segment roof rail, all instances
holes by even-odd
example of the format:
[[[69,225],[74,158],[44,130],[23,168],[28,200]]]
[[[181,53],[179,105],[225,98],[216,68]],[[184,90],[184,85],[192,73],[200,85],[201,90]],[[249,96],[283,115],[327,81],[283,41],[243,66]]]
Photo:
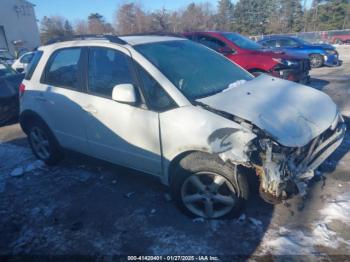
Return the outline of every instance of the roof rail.
[[[152,31],[154,32],[146,32],[140,33],[128,34],[120,35],[123,36],[170,36],[174,37],[185,38],[184,35],[183,35],[179,33],[160,32],[156,32]]]
[[[128,43],[115,35],[106,35],[100,34],[102,35],[94,34],[86,34],[84,35],[79,35],[63,36],[57,37],[49,40],[44,44],[47,45],[48,45],[60,42],[76,40],[97,40],[95,39],[103,40],[107,40],[113,43],[122,44],[126,44]]]

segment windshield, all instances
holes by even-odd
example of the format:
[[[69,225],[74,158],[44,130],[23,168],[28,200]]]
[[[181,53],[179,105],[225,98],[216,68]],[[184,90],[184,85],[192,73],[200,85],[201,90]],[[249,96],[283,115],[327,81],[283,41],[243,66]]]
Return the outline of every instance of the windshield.
[[[186,40],[177,40],[173,41],[160,42],[138,45],[133,47],[144,56],[162,72],[189,100],[193,100],[209,96],[223,91],[229,87],[229,85],[240,80],[250,80],[254,78],[247,72],[223,56],[199,44]]]
[[[0,63],[0,77],[4,77],[9,76],[17,74],[16,73],[13,69],[8,66],[4,64]]]
[[[264,48],[263,46],[246,37],[236,33],[222,33],[222,37],[223,36],[232,42],[239,47],[243,49],[257,50],[260,49]]]

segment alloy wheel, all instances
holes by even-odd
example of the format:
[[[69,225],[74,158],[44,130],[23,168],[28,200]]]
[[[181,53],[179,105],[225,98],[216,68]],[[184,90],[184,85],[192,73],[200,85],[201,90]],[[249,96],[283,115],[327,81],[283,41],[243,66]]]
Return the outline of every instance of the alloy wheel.
[[[49,142],[48,138],[46,134],[43,130],[38,127],[33,127],[31,130],[29,135],[30,139],[33,149],[38,156],[40,158],[43,160],[47,160],[50,156],[50,149]]]
[[[229,180],[218,174],[211,172],[199,172],[188,177],[184,182],[181,189],[181,197],[184,204],[189,211],[198,216],[206,218],[215,218],[223,216],[229,213],[235,206],[237,202],[237,198],[235,190]]]

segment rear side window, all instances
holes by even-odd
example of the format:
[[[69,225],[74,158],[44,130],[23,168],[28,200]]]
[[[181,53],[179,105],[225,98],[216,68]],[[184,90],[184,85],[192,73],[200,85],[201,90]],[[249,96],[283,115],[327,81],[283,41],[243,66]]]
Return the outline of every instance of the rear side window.
[[[26,76],[25,74],[25,79],[28,80],[30,80],[40,60],[43,54],[43,52],[41,51],[36,51],[33,56],[32,60],[28,66]]]
[[[130,69],[131,63],[131,58],[123,53],[109,48],[94,47],[89,49],[89,55],[88,78],[88,91],[95,94],[100,95],[104,97],[111,98],[113,89],[115,85],[122,84],[134,84],[134,78],[132,74]]]
[[[76,90],[80,90],[79,79],[79,74],[80,72],[79,67],[82,50],[81,48],[69,48],[65,49],[62,49],[54,53],[50,58],[45,70],[45,76],[44,83],[55,86],[59,87],[68,88]]]

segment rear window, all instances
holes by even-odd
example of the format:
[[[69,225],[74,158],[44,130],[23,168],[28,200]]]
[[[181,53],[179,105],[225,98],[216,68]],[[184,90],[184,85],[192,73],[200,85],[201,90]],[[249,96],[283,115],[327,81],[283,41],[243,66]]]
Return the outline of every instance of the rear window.
[[[34,54],[34,55],[31,62],[29,63],[26,75],[25,74],[25,79],[28,80],[30,80],[40,60],[42,56],[43,52],[41,51],[36,51]]]

